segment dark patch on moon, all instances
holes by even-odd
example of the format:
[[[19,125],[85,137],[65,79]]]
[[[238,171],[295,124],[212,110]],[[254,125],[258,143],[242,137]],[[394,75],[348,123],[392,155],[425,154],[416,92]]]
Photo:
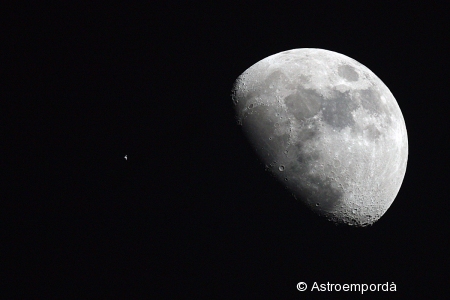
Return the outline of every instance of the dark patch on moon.
[[[359,75],[358,74],[352,66],[348,65],[342,65],[338,67],[338,75],[348,81],[353,82],[358,80],[359,79]]]
[[[284,101],[287,107],[287,112],[293,116],[299,121],[303,121],[317,115],[321,109],[322,110],[323,120],[328,124],[338,129],[342,129],[355,124],[352,114],[353,110],[357,109],[358,105],[355,101],[352,100],[348,92],[342,92],[335,90],[330,98],[325,99],[315,89],[305,89],[302,85],[298,85],[295,93],[291,94],[284,98]]]
[[[295,87],[292,83],[290,79],[281,71],[279,70],[275,70],[275,71],[269,74],[265,80],[264,80],[262,86],[261,84],[261,89],[265,89],[269,88],[269,90],[271,89],[275,89],[281,87],[283,87],[287,89],[294,89]]]
[[[284,98],[284,101],[288,109],[288,113],[292,114],[297,120],[302,121],[311,117],[315,116],[319,111],[321,107],[323,101],[322,96],[315,91],[311,89],[307,89],[299,85],[294,93]]]
[[[364,128],[364,136],[371,140],[377,140],[380,138],[381,134],[381,132],[374,126],[376,125],[371,124]]]
[[[392,119],[393,115],[390,111],[390,106],[382,103],[380,94],[377,90],[372,88],[367,88],[369,89],[355,91],[357,97],[360,101],[362,107],[369,113],[367,114],[374,115],[379,117],[384,114],[386,118],[384,120],[385,124],[383,125],[388,126],[392,124]]]
[[[296,157],[296,161],[300,164],[305,164],[305,165],[310,161],[316,159],[318,159],[318,154],[312,153],[306,153],[304,150],[304,145],[309,141],[313,139],[319,135],[319,131],[314,126],[311,128],[304,128],[297,133],[298,138],[296,142],[291,146],[295,149],[291,150],[291,149],[288,150],[295,152],[293,153],[297,153]]]
[[[383,109],[382,107],[379,93],[375,90],[371,88],[367,88],[369,89],[361,90],[359,92],[359,96],[361,101],[361,105],[362,105],[364,109],[368,110],[370,114],[374,114],[375,113],[379,114],[383,113]]]
[[[342,129],[348,126],[352,127],[355,123],[352,113],[358,106],[351,98],[348,92],[342,92],[335,90],[330,98],[323,101],[322,110],[323,116],[323,120],[328,124],[338,129]]]
[[[303,75],[300,75],[298,79],[300,83],[307,83],[311,82],[311,75],[308,75],[308,76],[301,74]]]

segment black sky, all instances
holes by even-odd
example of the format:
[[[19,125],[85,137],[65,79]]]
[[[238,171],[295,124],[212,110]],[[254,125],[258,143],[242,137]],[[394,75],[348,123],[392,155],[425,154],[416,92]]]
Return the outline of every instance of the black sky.
[[[49,298],[167,299],[188,298],[283,298],[324,296],[317,292],[297,292],[296,285],[298,281],[325,283],[396,283],[398,295],[431,295],[445,292],[449,277],[447,156],[448,132],[448,24],[443,6],[419,5],[400,6],[363,2],[349,4],[321,5],[316,2],[287,5],[245,4],[227,5],[191,3],[182,6],[174,1],[144,6],[131,4],[100,6],[89,4],[21,7],[10,11],[3,23],[2,67],[4,74],[3,121],[6,125],[4,165],[6,187],[3,223],[6,274],[2,291],[18,299],[41,294]],[[374,226],[363,229],[337,227],[316,217],[298,202],[264,170],[235,122],[230,94],[233,81],[248,67],[269,55],[295,48],[320,48],[342,53],[367,66],[386,84],[396,98],[405,119],[409,141],[409,155],[406,175],[398,196],[389,210]]]

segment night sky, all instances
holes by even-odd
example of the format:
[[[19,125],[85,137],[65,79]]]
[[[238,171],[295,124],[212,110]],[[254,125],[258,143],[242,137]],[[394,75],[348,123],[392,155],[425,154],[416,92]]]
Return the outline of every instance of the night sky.
[[[2,124],[6,131],[3,141],[4,189],[2,216],[2,279],[0,294],[4,299],[185,299],[291,299],[317,297],[347,297],[358,292],[298,292],[296,283],[396,283],[397,292],[365,292],[375,297],[443,295],[447,290],[449,276],[447,155],[448,131],[449,26],[443,5],[398,6],[364,2],[350,4],[322,5],[315,1],[308,5],[298,2],[294,5],[241,3],[229,5],[159,1],[151,6],[126,4],[121,5],[63,4],[56,6],[32,5],[10,9],[3,22],[2,71],[6,75],[3,81]],[[352,228],[335,225],[318,217],[297,201],[265,170],[235,122],[231,93],[234,80],[251,65],[270,55],[293,48],[320,48],[344,54],[365,65],[379,77],[393,93],[403,114],[408,134],[409,154],[406,174],[397,198],[383,217],[370,228]]]

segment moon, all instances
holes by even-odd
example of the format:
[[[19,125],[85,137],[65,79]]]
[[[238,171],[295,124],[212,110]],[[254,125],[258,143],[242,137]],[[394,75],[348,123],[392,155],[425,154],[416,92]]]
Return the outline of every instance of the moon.
[[[295,197],[319,215],[335,223],[361,227],[371,225],[382,217],[396,198],[405,175],[408,155],[408,140],[404,118],[396,100],[385,84],[369,69],[355,60],[340,53],[321,49],[301,48],[278,53],[265,58],[254,64],[240,75],[233,85],[232,96],[237,122],[242,128],[249,141],[266,167]]]

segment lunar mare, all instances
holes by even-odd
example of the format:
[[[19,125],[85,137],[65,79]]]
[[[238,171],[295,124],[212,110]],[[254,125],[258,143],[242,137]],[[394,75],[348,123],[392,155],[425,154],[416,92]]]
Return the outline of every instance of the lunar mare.
[[[232,96],[237,119],[257,153],[270,171],[300,200],[317,213],[334,222],[357,226],[365,226],[373,224],[388,210],[398,193],[406,171],[408,148],[407,132],[402,113],[393,95],[383,82],[365,66],[347,56],[327,50],[305,48],[281,52],[257,62],[237,78],[233,87]]]

